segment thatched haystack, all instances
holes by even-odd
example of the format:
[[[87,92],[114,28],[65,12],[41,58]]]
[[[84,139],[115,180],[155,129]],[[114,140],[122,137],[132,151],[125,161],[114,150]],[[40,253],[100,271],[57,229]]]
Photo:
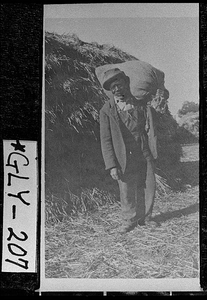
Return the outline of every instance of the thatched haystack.
[[[113,47],[107,46],[98,46],[98,44],[92,44],[84,43],[75,36],[66,35],[60,36],[56,34],[52,34],[46,33],[45,42],[45,92],[46,114],[46,178],[47,186],[56,193],[65,189],[67,184],[72,190],[85,185],[89,186],[89,180],[92,186],[96,186],[105,179],[98,175],[106,176],[100,151],[99,134],[99,111],[103,104],[107,99],[94,73],[94,68],[100,64],[108,63],[112,61],[117,63],[135,58]]]
[[[59,35],[46,32],[45,37],[45,93],[46,125],[46,189],[47,197],[55,196],[64,199],[68,202],[69,192],[80,194],[84,188],[96,188],[112,192],[116,190],[115,184],[105,171],[102,157],[99,139],[99,110],[103,105],[107,98],[101,87],[95,74],[95,68],[101,65],[112,63],[113,64],[138,59],[112,46],[106,45],[100,45],[96,43],[86,43],[82,41],[75,35]],[[179,162],[180,157],[182,153],[180,143],[176,141],[176,134],[177,124],[168,110],[167,101],[163,96],[162,91],[158,90],[151,104],[156,110],[156,121],[159,133],[158,142],[158,155],[159,153],[158,166],[161,168],[166,168]]]

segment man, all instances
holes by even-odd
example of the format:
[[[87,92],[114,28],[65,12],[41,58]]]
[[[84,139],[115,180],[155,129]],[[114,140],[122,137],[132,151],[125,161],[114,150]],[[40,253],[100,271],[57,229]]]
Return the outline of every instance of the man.
[[[155,177],[152,171],[153,157],[148,144],[148,136],[146,130],[146,108],[130,93],[130,81],[128,76],[118,68],[114,68],[105,72],[103,79],[103,89],[111,91],[112,95],[110,100],[106,102],[100,111],[100,127],[101,147],[106,169],[110,171],[111,177],[118,182],[120,193],[121,208],[123,223],[120,229],[120,233],[125,233],[133,229],[138,225],[144,225],[146,214],[145,200],[146,196],[146,188],[147,168],[151,167],[151,174],[153,174],[152,183],[152,193],[151,198],[154,198],[155,190]],[[148,212],[150,215],[152,208],[152,204]]]

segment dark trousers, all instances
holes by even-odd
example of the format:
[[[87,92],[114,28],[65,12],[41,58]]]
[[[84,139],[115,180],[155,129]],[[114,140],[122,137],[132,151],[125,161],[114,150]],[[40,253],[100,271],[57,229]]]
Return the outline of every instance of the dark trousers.
[[[145,216],[151,214],[152,212],[154,202],[156,185],[155,176],[153,166],[150,160],[142,161],[136,173],[134,169],[130,174],[130,167],[127,171],[118,181],[120,193],[120,198],[122,215],[123,221],[129,224],[133,223],[139,220],[144,220]]]

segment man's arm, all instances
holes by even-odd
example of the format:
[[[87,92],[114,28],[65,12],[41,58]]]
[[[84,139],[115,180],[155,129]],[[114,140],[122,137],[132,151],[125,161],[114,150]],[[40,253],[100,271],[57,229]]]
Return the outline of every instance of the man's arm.
[[[100,112],[100,130],[101,148],[103,157],[105,164],[106,170],[114,168],[118,167],[117,166],[117,162],[115,154],[112,140],[110,124],[109,120],[109,116],[102,110]]]

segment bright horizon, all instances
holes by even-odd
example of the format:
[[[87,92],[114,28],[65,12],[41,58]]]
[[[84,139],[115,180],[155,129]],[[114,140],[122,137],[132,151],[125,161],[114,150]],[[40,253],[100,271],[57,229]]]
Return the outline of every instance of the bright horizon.
[[[165,85],[170,93],[168,104],[172,115],[176,115],[179,108],[181,108],[184,101],[188,101],[199,102],[199,17],[198,17],[195,4],[172,4],[141,4],[129,3],[127,11],[120,10],[119,4],[113,4],[113,10],[109,10],[110,7],[102,4],[90,5],[46,5],[45,10],[45,30],[49,32],[55,32],[59,34],[70,34],[75,33],[83,42],[96,42],[100,44],[110,44],[132,55],[141,60],[149,63],[165,73]],[[119,7],[119,13],[115,13],[115,7]],[[97,13],[97,7],[102,8],[101,12]],[[135,17],[136,7],[139,15]],[[172,8],[169,15],[167,8]],[[143,14],[140,12],[142,7]],[[96,14],[93,13],[95,8]]]

